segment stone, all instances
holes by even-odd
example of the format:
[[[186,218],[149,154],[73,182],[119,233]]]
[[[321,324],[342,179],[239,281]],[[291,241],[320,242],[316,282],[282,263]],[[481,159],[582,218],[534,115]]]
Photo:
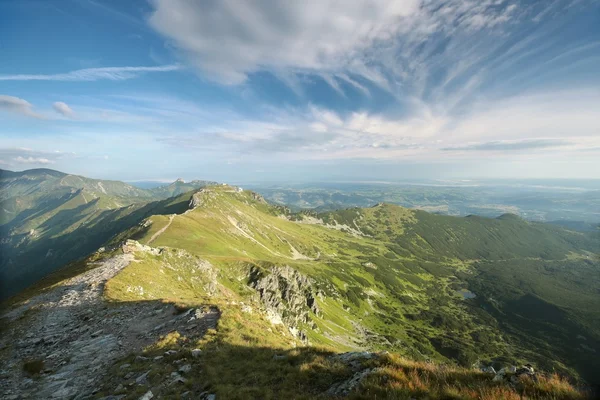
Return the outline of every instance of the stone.
[[[159,361],[165,357],[163,356],[157,356],[152,359],[155,361]]]
[[[209,394],[206,396],[206,400],[216,400],[216,394]]]
[[[491,366],[489,366],[484,368],[483,367],[482,372],[487,373],[494,374],[495,376],[496,372],[495,369]]]
[[[147,382],[147,376],[149,375],[150,371],[148,371],[139,376],[135,379],[135,383],[139,385],[145,385]]]
[[[183,373],[187,373],[191,371],[192,367],[190,364],[188,364],[181,366],[178,370],[178,371]]]
[[[273,356],[273,359],[276,360],[283,360],[287,359],[287,356],[285,355],[281,355],[277,354]]]
[[[178,372],[172,372],[171,375],[172,383],[185,383],[187,380],[181,376]]]
[[[197,358],[201,357],[202,351],[201,349],[194,349],[190,351],[192,352],[191,353],[192,357]]]
[[[136,355],[135,362],[139,362],[148,361],[149,359],[150,358],[146,357],[138,355],[137,357]]]
[[[120,368],[121,370],[126,369],[132,366],[131,365],[131,364],[126,363],[126,364],[121,365]]]
[[[164,353],[166,357],[167,356],[170,356],[178,353],[177,352],[176,350],[169,350]]]
[[[153,398],[154,396],[152,392],[153,391],[147,391],[143,396],[138,399],[141,400],[149,400]]]

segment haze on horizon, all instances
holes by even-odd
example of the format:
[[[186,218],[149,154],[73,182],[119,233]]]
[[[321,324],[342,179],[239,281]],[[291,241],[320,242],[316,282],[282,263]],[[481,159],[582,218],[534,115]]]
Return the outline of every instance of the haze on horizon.
[[[0,169],[50,168],[103,179],[136,180],[210,179],[220,181],[289,181],[496,178],[600,178],[600,2],[592,0],[527,1],[523,0],[379,0],[286,2],[271,0],[248,2],[232,1],[138,0],[134,1],[78,0],[60,1],[12,0],[0,2]]]

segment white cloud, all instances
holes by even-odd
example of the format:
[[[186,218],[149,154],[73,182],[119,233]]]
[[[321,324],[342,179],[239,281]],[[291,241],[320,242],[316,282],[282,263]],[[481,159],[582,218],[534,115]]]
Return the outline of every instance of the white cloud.
[[[74,113],[73,111],[66,103],[62,102],[55,102],[54,104],[53,102],[53,107],[56,112],[64,116],[69,118],[73,118],[75,114]]]
[[[5,111],[23,115],[28,117],[39,118],[44,118],[42,115],[34,111],[32,104],[25,100],[17,97],[5,95],[0,95],[0,109]]]
[[[30,165],[48,165],[56,163],[59,160],[68,157],[74,156],[74,153],[67,153],[59,151],[45,151],[35,150],[27,148],[16,147],[14,148],[0,148],[0,163],[9,167],[23,165],[23,164]]]
[[[188,148],[196,150],[206,149],[227,153],[263,157],[265,153],[278,154],[285,159],[333,159],[356,158],[385,159],[407,158],[428,161],[444,159],[464,159],[496,157],[516,157],[555,153],[566,154],[600,146],[600,120],[596,117],[600,104],[600,93],[592,90],[574,90],[531,94],[495,102],[483,102],[469,114],[453,116],[424,109],[404,117],[396,117],[364,111],[341,114],[331,110],[314,106],[293,110],[273,110],[261,120],[249,120],[238,117],[225,119],[221,124],[212,126],[204,124],[205,128],[191,134],[165,135],[159,140],[182,149]]]
[[[156,8],[150,19],[151,26],[174,42],[176,46],[186,53],[190,60],[205,73],[222,82],[232,84],[243,82],[248,74],[261,69],[332,69],[349,63],[356,53],[364,51],[376,41],[389,39],[402,27],[399,20],[418,11],[419,0],[409,0],[401,2],[381,1],[357,1],[347,2],[312,0],[305,2],[285,2],[266,0],[248,3],[229,0],[214,2],[191,2],[180,0],[159,0],[154,2]]]
[[[48,164],[52,164],[55,162],[48,159],[40,157],[23,157],[19,156],[14,159],[15,162],[21,164],[40,164],[44,165]]]
[[[382,86],[389,86],[390,82],[381,67],[399,77],[417,72],[421,66],[422,56],[431,56],[436,43],[427,44],[427,39],[436,34],[447,34],[493,28],[506,23],[517,13],[516,6],[493,0],[448,0],[444,1],[424,0],[357,0],[349,2],[330,0],[312,0],[301,2],[284,2],[273,0],[261,0],[249,3],[232,0],[213,2],[191,2],[183,0],[154,0],[155,10],[149,20],[151,26],[173,42],[197,68],[214,79],[227,84],[237,84],[243,82],[249,74],[259,70],[309,72],[316,72],[337,91],[342,92],[335,76],[360,89],[359,83],[350,78],[346,72],[357,74]]]
[[[158,72],[166,72],[180,70],[180,66],[176,64],[171,65],[155,66],[150,67],[142,66],[110,67],[98,68],[90,68],[77,70],[66,73],[56,74],[24,74],[0,75],[0,81],[28,81],[33,80],[56,81],[86,81],[109,80],[117,81],[135,78],[145,73]]]

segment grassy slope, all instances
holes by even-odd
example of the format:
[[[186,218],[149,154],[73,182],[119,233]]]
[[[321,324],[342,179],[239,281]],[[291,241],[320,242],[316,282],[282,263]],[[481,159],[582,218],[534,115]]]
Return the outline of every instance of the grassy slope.
[[[224,288],[248,302],[251,293],[246,284],[250,265],[287,264],[314,278],[326,297],[318,301],[324,317],[312,317],[318,329],[306,329],[311,344],[341,350],[364,347],[391,350],[417,360],[455,361],[468,366],[479,359],[504,363],[535,362],[545,369],[578,374],[593,379],[597,361],[574,337],[585,336],[586,346],[598,347],[597,312],[598,297],[593,295],[598,286],[598,263],[591,258],[597,242],[585,236],[507,216],[494,220],[474,217],[462,219],[438,216],[387,205],[361,210],[357,209],[320,215],[324,222],[338,229],[333,229],[317,224],[292,222],[277,214],[282,210],[266,205],[248,192],[238,193],[228,187],[218,187],[201,194],[202,204],[194,211],[175,217],[164,233],[156,237],[152,245],[183,249],[210,262],[219,272],[219,280]],[[157,263],[149,260],[135,266],[136,276],[119,275],[109,287],[122,279],[121,289],[111,292],[114,299],[135,300],[135,296],[124,289],[134,284],[144,287],[144,293],[169,285],[155,283]],[[155,216],[150,229],[135,235],[143,244],[169,222],[165,216]],[[199,294],[190,288],[179,293],[152,294],[157,298],[188,299]],[[479,295],[476,299],[463,301],[456,290],[468,287]],[[588,278],[584,281],[564,278],[576,268]],[[542,317],[521,313],[529,309],[547,313]],[[369,236],[351,234],[358,230]]]
[[[85,256],[99,247],[113,235],[126,229],[149,215],[163,213],[159,210],[150,211],[161,204],[157,202],[172,196],[176,197],[206,183],[199,181],[185,183],[179,182],[152,190],[143,190],[122,182],[92,179],[47,169],[36,169],[20,172],[15,172],[0,170],[0,274],[0,298],[5,298],[57,268],[77,258]]]

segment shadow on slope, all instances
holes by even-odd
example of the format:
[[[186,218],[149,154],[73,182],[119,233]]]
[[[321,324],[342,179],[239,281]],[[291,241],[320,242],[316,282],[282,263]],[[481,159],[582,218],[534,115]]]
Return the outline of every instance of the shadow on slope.
[[[133,205],[113,210],[105,210],[70,232],[61,233],[58,227],[50,226],[54,236],[43,240],[33,241],[23,248],[10,246],[6,244],[0,245],[2,253],[0,260],[0,300],[8,298],[62,266],[90,254],[109,241],[118,242],[121,233],[133,227],[140,231],[148,228],[139,225],[144,219],[152,215],[160,215],[179,214],[185,212],[188,208],[193,192],[190,192],[165,200],[138,205]],[[56,221],[63,220],[68,214],[72,217],[78,210],[69,210],[55,215]]]

